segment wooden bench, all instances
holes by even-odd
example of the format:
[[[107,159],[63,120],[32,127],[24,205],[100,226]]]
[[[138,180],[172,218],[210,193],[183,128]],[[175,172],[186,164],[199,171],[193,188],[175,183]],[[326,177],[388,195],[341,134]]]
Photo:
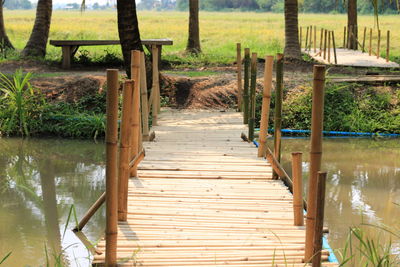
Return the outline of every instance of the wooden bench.
[[[80,46],[93,46],[116,45],[120,45],[120,40],[50,40],[50,44],[54,46],[62,48],[62,67],[66,69],[71,68],[71,60],[77,51]],[[147,48],[151,53],[151,46],[157,46],[159,53],[159,59],[161,59],[161,51],[163,45],[173,45],[173,41],[170,39],[143,39],[141,41],[143,45],[147,47]]]

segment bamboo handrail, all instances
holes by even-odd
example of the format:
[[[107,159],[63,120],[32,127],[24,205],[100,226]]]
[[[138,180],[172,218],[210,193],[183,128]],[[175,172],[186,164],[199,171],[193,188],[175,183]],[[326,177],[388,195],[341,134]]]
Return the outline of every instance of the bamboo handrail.
[[[89,209],[79,222],[78,225],[72,230],[75,232],[81,231],[90,219],[102,205],[105,202],[106,198],[106,194],[104,191],[102,194]]]
[[[237,57],[236,61],[237,67],[237,98],[238,110],[239,112],[242,111],[243,92],[242,83],[242,67],[241,48],[241,43],[237,43]]]
[[[248,124],[249,114],[249,76],[250,54],[250,50],[249,48],[245,48],[244,51],[244,79],[243,98],[244,104],[243,108],[244,116],[244,124]]]

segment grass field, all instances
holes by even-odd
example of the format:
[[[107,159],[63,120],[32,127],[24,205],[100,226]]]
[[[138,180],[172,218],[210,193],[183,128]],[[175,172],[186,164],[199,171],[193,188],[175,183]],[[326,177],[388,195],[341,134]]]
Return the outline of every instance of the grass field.
[[[176,59],[189,63],[225,63],[234,61],[236,43],[241,42],[243,47],[249,47],[254,51],[259,53],[259,57],[272,53],[282,52],[284,39],[284,14],[260,13],[249,12],[243,13],[200,12],[201,45],[204,53],[200,58],[182,57],[182,53],[185,48],[187,37],[188,12],[158,12],[142,11],[138,13],[140,30],[142,38],[170,38],[174,40],[174,45],[170,47],[166,46],[163,54],[170,60]],[[116,11],[86,11],[82,13],[78,11],[63,11],[55,10],[53,14],[50,35],[50,39],[118,39]],[[23,48],[28,38],[34,22],[35,11],[15,11],[5,10],[5,23],[8,34],[15,46],[19,49]],[[335,31],[337,45],[341,47],[343,40],[343,28],[346,23],[346,15],[322,14],[299,14],[299,26],[314,25]],[[384,56],[386,43],[386,30],[391,30],[391,59],[400,62],[400,33],[395,30],[400,28],[400,21],[397,15],[381,15],[379,18],[382,31],[381,51]],[[116,46],[108,46],[104,47],[82,47],[81,50],[87,50],[92,57],[104,55],[106,50],[120,55],[120,49]],[[359,16],[360,37],[363,26],[376,28],[374,16]],[[61,58],[61,49],[49,45],[47,58],[52,60]]]

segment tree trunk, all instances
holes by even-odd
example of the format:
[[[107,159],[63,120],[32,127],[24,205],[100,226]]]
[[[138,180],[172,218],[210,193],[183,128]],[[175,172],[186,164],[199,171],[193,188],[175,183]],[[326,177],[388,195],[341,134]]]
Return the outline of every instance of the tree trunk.
[[[348,17],[348,27],[349,31],[348,46],[349,49],[354,49],[356,50],[358,46],[357,42],[358,34],[357,15],[357,0],[348,0],[348,13],[347,11]],[[352,29],[352,34],[350,33],[350,29]]]
[[[6,48],[13,49],[15,49],[14,48],[6,33],[5,27],[4,24],[3,9],[4,1],[1,1],[0,4],[0,45],[2,49]]]
[[[190,53],[197,54],[201,52],[200,44],[199,29],[199,0],[189,0],[189,33],[187,46],[186,51]]]
[[[298,0],[285,0],[284,12],[285,18],[285,44],[284,53],[286,58],[292,58],[301,59],[301,51],[299,42],[298,23]]]
[[[44,57],[46,54],[46,49],[49,33],[51,20],[52,10],[52,0],[39,0],[37,4],[36,15],[34,26],[27,44],[22,52],[22,56],[33,56]]]
[[[131,50],[138,50],[143,51],[141,42],[136,9],[136,5],[135,0],[117,0],[118,24],[118,28],[120,41],[123,55],[124,59],[124,64],[127,75],[130,77]]]

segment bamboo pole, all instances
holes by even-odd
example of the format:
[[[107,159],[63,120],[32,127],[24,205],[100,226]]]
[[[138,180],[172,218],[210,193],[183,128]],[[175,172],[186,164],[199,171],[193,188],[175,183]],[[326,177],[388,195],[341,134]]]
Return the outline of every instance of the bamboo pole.
[[[334,57],[334,61],[336,65],[337,63],[337,58],[336,47],[335,42],[334,31],[330,32],[332,33],[332,41],[333,47]]]
[[[328,51],[328,63],[330,63],[331,55],[331,31],[328,31],[328,49],[327,47]]]
[[[390,46],[390,30],[388,30],[387,33],[386,52],[386,62],[389,62],[389,58]]]
[[[316,53],[316,35],[317,29],[315,25],[314,26],[314,38],[313,42],[314,46],[314,53]]]
[[[248,130],[248,138],[251,143],[254,139],[255,116],[256,104],[256,92],[257,72],[257,53],[252,53],[251,64],[251,74],[250,95],[250,114]]]
[[[274,126],[274,155],[277,161],[280,162],[281,154],[281,135],[282,113],[283,90],[283,70],[284,54],[277,54],[276,69],[276,96],[275,103]],[[273,174],[273,179],[277,179],[279,177],[275,171]]]
[[[133,93],[134,83],[131,79],[124,82],[123,93],[123,98],[120,131],[119,159],[118,186],[118,221],[127,221],[127,205],[128,189],[129,173],[130,151],[132,148],[132,136],[131,125],[133,105],[132,101],[133,99]]]
[[[305,51],[307,51],[308,47],[308,40],[309,30],[309,26],[307,26],[306,33],[305,47]]]
[[[319,51],[320,55],[323,47],[323,36],[324,30],[325,29],[321,28],[320,41],[320,48],[319,46],[320,53]]]
[[[142,128],[142,135],[143,141],[149,141],[149,123],[148,119],[149,119],[148,97],[147,88],[146,69],[145,56],[144,52],[141,52],[141,62],[140,67],[141,65],[140,72],[141,75],[140,80],[141,102]]]
[[[304,224],[303,207],[303,200],[302,177],[302,153],[300,152],[293,152],[292,155],[292,167],[293,189],[293,201],[294,221],[294,225],[297,226],[303,226]]]
[[[73,231],[78,232],[76,231],[81,231],[90,219],[102,205],[105,202],[106,198],[106,193],[104,192],[94,204],[93,204],[82,218],[78,224],[73,230]]]
[[[310,27],[310,33],[309,42],[309,46],[308,51],[311,51],[312,43],[313,29],[313,27],[312,26],[308,26]]]
[[[151,49],[152,49],[152,70],[153,68],[152,75],[152,89],[151,89],[154,93],[153,92],[152,117],[152,125],[156,126],[158,121],[158,117],[160,102],[160,98],[159,77],[159,69],[158,62],[159,64],[158,57],[158,47],[154,44]]]
[[[244,90],[243,94],[244,100],[244,124],[248,124],[249,116],[249,76],[250,54],[250,50],[249,48],[245,48],[244,51],[245,56],[244,57]]]
[[[365,26],[364,28],[363,35],[362,50],[363,54],[365,51],[365,47],[366,33],[367,28]]]
[[[324,209],[325,199],[326,176],[326,172],[318,172],[317,191],[317,195],[316,200],[317,198],[316,209],[316,218],[314,232],[314,246],[312,263],[312,267],[320,267],[321,265],[322,240],[323,236]]]
[[[140,128],[140,64],[141,52],[137,50],[133,50],[131,53],[131,76],[134,81],[133,87],[134,86],[132,98],[132,106],[133,106],[132,110],[131,125],[130,130],[132,131],[131,136],[131,144],[130,155],[129,160],[135,158],[139,152],[140,146],[141,135]],[[130,175],[137,178],[137,168],[130,168]],[[153,101],[153,107],[157,105]]]
[[[106,231],[106,239],[105,260],[106,266],[110,266],[112,267],[117,266],[117,236],[118,232],[117,228],[118,214],[117,215],[118,207],[118,186],[117,188],[118,180],[117,152],[118,134],[118,91],[119,87],[118,80],[118,70],[114,69],[107,69],[107,86],[108,84],[106,104],[107,108],[106,113],[107,113],[106,128]]]
[[[299,39],[300,49],[302,49],[302,27],[300,27],[299,31],[300,31],[299,38],[300,40]]]
[[[274,57],[270,55],[265,58],[264,81],[263,96],[262,103],[262,107],[260,125],[259,147],[258,148],[258,157],[266,157],[266,144],[268,131],[269,115],[271,96],[272,81],[273,63]]]
[[[376,55],[378,59],[380,56],[380,49],[381,35],[381,30],[378,30],[378,38],[377,47],[377,51]]]
[[[243,95],[242,88],[242,72],[241,74],[242,68],[241,47],[241,44],[239,43],[237,43],[237,61],[236,59],[237,67],[237,95],[238,107],[238,111],[242,111],[242,104],[243,98],[242,100]]]
[[[325,61],[326,57],[327,41],[327,31],[325,28],[324,33],[324,39],[323,54],[323,58]]]
[[[370,28],[369,41],[369,56],[373,55],[372,54],[372,28]]]
[[[305,261],[310,263],[313,253],[313,247],[316,205],[316,188],[318,177],[318,170],[320,172],[322,152],[322,139],[323,121],[324,99],[325,75],[325,66],[321,65],[314,65],[314,76],[313,85],[312,106],[311,133],[310,169],[309,181],[308,188],[308,207],[306,219],[306,228]]]
[[[343,48],[346,48],[346,26],[344,26],[343,41]]]

